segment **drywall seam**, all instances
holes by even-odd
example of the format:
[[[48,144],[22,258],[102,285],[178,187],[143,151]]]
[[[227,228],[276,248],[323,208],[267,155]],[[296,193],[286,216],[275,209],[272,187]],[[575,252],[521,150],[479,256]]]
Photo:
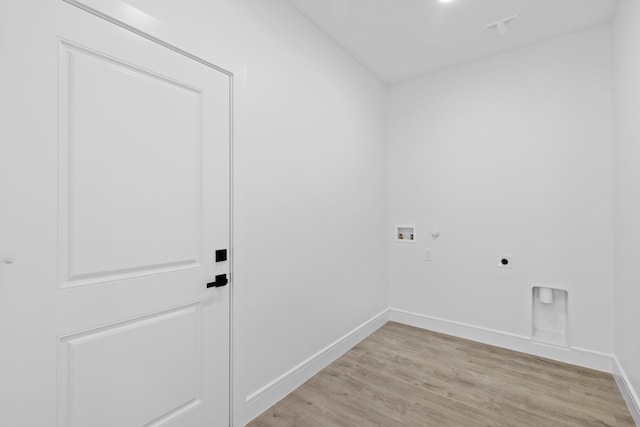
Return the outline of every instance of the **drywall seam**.
[[[468,324],[392,308],[389,308],[389,319],[392,321],[458,337],[550,359],[558,361],[611,373],[613,365],[613,355],[576,347],[564,348],[541,344],[532,342],[530,337],[505,332]]]
[[[244,423],[247,423],[290,393],[363,340],[387,323],[389,316],[388,309],[386,309],[324,348],[261,388],[247,396],[244,414]]]

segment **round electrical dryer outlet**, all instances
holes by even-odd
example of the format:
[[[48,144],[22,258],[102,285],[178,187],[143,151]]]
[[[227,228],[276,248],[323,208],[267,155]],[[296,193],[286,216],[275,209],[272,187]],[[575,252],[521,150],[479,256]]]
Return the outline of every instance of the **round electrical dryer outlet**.
[[[512,269],[513,267],[512,255],[505,255],[503,254],[498,256],[498,263],[497,267],[499,268],[508,269]]]

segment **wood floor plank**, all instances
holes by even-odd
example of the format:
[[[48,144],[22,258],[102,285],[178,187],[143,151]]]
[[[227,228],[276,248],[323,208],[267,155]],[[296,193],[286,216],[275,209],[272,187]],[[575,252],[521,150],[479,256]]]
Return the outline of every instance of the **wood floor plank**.
[[[555,426],[592,426],[633,427],[634,423],[612,376],[605,373],[395,323],[391,321],[250,423],[251,427],[302,427],[435,426],[513,426],[526,427]]]

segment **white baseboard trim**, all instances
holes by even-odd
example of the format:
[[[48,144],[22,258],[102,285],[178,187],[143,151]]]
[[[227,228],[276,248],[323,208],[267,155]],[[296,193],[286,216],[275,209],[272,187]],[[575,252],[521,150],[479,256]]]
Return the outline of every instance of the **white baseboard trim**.
[[[532,342],[530,337],[505,332],[463,323],[434,317],[397,309],[389,308],[389,320],[396,322],[458,337],[503,348],[530,354],[558,361],[611,373],[613,366],[613,355],[575,347],[564,348]]]
[[[276,403],[359,343],[388,322],[390,312],[386,309],[329,345],[261,388],[247,396],[245,403],[244,416],[244,423],[248,423],[267,409]]]
[[[613,375],[630,412],[635,422],[636,426],[640,426],[640,400],[629,379],[621,365],[618,359],[614,355],[613,371]]]

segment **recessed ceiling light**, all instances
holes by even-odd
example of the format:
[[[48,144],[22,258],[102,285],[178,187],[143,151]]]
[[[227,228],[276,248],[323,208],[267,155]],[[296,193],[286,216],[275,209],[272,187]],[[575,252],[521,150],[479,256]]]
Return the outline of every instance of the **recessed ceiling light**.
[[[439,0],[440,3],[450,3],[454,1],[455,0]]]

